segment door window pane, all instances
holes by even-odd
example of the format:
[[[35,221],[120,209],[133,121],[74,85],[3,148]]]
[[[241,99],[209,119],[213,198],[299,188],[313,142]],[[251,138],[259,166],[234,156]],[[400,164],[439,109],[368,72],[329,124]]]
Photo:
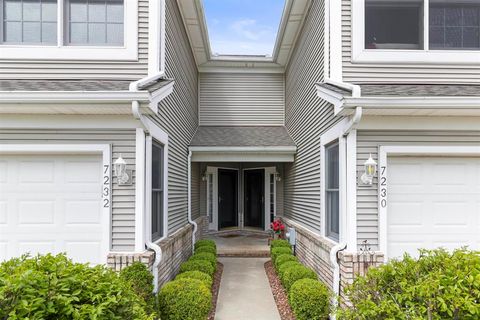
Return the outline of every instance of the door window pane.
[[[430,48],[435,50],[457,50],[480,49],[480,0],[468,1],[457,1],[453,0],[448,2],[437,0],[430,0],[430,15],[429,20],[430,44]]]
[[[400,1],[378,0],[366,0],[365,13],[365,49],[423,49],[423,0]]]
[[[0,42],[7,43],[44,44],[56,44],[57,40],[57,0],[5,0],[0,2],[3,7],[0,11],[3,28],[3,33],[1,36]]]
[[[339,237],[339,186],[339,146],[338,141],[326,147],[325,152],[325,164],[326,162],[325,173],[326,176],[325,181],[326,191],[325,195],[326,229],[326,235],[331,238],[338,241]]]
[[[123,45],[124,39],[124,4],[123,0],[70,0],[68,20],[69,21],[70,35],[69,43],[83,45]],[[81,36],[76,35],[75,24],[80,22],[86,24],[86,34]]]

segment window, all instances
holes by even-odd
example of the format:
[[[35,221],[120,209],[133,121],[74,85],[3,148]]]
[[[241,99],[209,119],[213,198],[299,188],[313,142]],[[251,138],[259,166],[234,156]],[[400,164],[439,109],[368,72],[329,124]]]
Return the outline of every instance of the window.
[[[386,1],[366,0],[365,13],[365,49],[423,49],[423,0],[409,1]]]
[[[164,164],[164,150],[163,145],[153,139],[152,144],[152,239],[153,241],[157,240],[163,236],[163,231],[164,227],[163,223],[164,217],[164,174],[163,170]]]
[[[57,42],[57,0],[5,0],[1,2],[2,6],[0,13],[2,23],[1,28],[2,30],[0,39],[2,43],[9,44],[38,44],[55,45]]]
[[[214,181],[214,177],[212,173],[209,173],[208,176],[208,211],[209,223],[213,223],[213,213],[214,215],[213,208],[213,200],[214,196],[213,195]]]
[[[326,236],[337,241],[339,240],[339,216],[340,210],[339,187],[339,146],[338,141],[325,147],[325,161],[326,165],[325,170],[326,175],[325,184],[325,188],[326,196],[325,194],[326,203],[325,207],[326,217]]]
[[[457,49],[480,49],[480,1],[471,1],[463,3],[456,1],[446,1],[430,0],[430,15],[429,20],[430,44],[430,48],[434,50]]]
[[[124,33],[124,13],[123,0],[69,0],[67,13],[68,19],[68,34],[67,43],[75,45],[123,45]]]
[[[424,49],[441,50],[476,50],[480,48],[480,0],[409,0],[401,1],[379,0],[365,0],[365,49],[401,49],[420,50]],[[423,4],[428,4],[428,17]],[[423,41],[428,37],[428,47]],[[424,30],[424,25],[428,25],[428,29]]]

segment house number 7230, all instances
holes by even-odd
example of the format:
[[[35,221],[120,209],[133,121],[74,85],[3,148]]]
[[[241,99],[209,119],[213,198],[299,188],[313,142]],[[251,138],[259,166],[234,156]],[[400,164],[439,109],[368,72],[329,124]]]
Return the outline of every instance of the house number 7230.
[[[102,196],[103,203],[103,207],[105,208],[109,208],[110,206],[110,195],[111,191],[110,190],[110,165],[104,165],[103,176]]]
[[[386,208],[387,204],[387,181],[386,166],[381,166],[380,171],[380,183],[379,181],[380,187],[379,185],[380,191],[380,204],[382,208]]]

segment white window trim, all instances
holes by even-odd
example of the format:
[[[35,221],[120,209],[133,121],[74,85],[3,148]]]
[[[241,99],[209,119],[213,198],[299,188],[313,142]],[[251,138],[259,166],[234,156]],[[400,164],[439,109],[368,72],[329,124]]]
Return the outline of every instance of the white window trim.
[[[273,185],[273,193],[274,215],[274,219],[277,215],[277,203],[276,199],[277,183],[276,177],[275,175],[277,171],[276,167],[265,167],[265,194],[265,208],[264,221],[265,231],[270,230],[270,204],[272,200],[271,198],[270,181],[270,176],[274,174]]]
[[[346,224],[347,224],[346,205],[346,146],[346,142],[343,136],[344,130],[343,130],[348,121],[347,120],[343,120],[325,132],[320,139],[320,158],[321,163],[320,167],[321,185],[321,234],[324,238],[336,243],[340,243],[345,242],[345,239],[348,234]],[[327,227],[326,222],[326,159],[326,147],[336,140],[338,140],[339,148],[339,237],[338,241],[327,236],[326,231]]]
[[[0,59],[54,60],[117,60],[134,61],[138,60],[138,0],[124,0],[124,46],[76,46],[64,44],[64,4],[65,0],[58,0],[57,11],[58,16],[57,23],[57,36],[58,42],[56,46],[36,44],[34,45],[17,45],[0,44]]]
[[[388,212],[388,156],[452,156],[480,156],[480,147],[476,146],[415,146],[379,146],[378,167],[378,218],[379,224],[378,229],[379,245],[379,249],[384,255],[386,260],[388,260],[388,251],[387,236],[388,224],[387,222]]]
[[[102,251],[104,254],[102,257],[104,263],[107,263],[107,257],[111,249],[112,243],[111,231],[112,209],[112,182],[111,153],[111,146],[108,144],[0,144],[0,154],[73,154],[101,154],[103,163],[102,168],[102,212],[101,223],[103,227],[102,232]]]
[[[168,181],[169,177],[168,168],[168,154],[169,150],[168,139],[168,134],[162,130],[149,119],[144,119],[148,122],[150,122],[149,129],[150,127],[150,135],[146,137],[146,149],[145,156],[146,166],[145,183],[146,187],[145,198],[145,223],[144,236],[147,242],[152,242],[152,164],[152,138],[163,144],[163,212],[163,234],[162,238],[168,236]]]
[[[465,64],[480,63],[480,50],[429,50],[429,0],[424,0],[424,50],[400,50],[365,49],[365,0],[352,0],[352,62],[357,63],[404,63],[439,64],[437,63],[448,64]]]

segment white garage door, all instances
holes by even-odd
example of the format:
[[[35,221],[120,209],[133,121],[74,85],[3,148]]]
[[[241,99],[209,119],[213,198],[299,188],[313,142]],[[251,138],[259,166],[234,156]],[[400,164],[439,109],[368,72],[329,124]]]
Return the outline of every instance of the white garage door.
[[[65,252],[74,260],[80,262],[90,262],[96,264],[105,262],[108,247],[108,230],[102,215],[101,199],[102,157],[95,155],[0,155],[0,261],[26,253],[56,253]]]
[[[480,249],[480,158],[438,157],[399,157],[389,158],[388,164],[387,254],[389,258],[402,256],[405,251],[417,257],[417,248],[431,248],[443,247],[451,249],[463,246],[468,246],[473,249]]]

